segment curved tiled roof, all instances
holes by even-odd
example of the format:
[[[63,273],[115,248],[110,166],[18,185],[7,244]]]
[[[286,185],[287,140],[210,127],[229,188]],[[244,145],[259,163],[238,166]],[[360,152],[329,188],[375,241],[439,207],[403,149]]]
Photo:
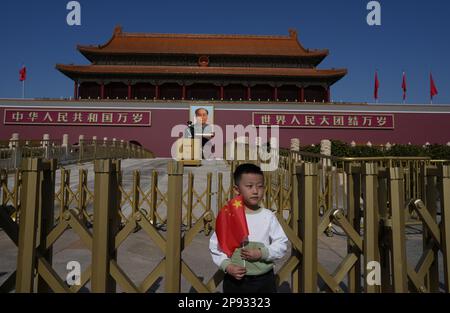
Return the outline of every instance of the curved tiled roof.
[[[313,50],[305,49],[299,42],[297,38],[297,32],[294,30],[289,30],[289,36],[267,36],[245,35],[214,35],[192,34],[159,34],[137,33],[129,33],[123,32],[121,26],[116,26],[112,37],[105,45],[91,46],[78,45],[78,50],[86,56],[93,54],[176,54],[213,55],[267,56],[304,57],[310,57],[322,59],[328,55],[328,50]]]
[[[346,75],[347,69],[330,69],[302,68],[274,68],[252,67],[190,67],[166,66],[139,66],[117,65],[69,65],[57,64],[56,68],[65,74],[70,77],[73,74],[107,74],[144,75],[154,74],[157,75],[171,74],[192,75],[214,75],[247,76],[294,77],[311,77],[334,78],[341,78]]]

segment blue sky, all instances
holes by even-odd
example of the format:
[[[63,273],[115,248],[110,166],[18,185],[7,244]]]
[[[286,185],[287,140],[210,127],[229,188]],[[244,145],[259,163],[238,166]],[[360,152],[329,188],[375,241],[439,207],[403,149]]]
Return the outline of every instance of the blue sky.
[[[126,32],[250,34],[287,35],[289,27],[297,29],[301,43],[307,48],[329,48],[330,54],[318,68],[348,68],[348,75],[332,87],[332,97],[334,101],[373,102],[374,71],[378,68],[380,83],[380,103],[402,103],[401,81],[403,69],[407,73],[408,91],[407,103],[429,103],[429,74],[432,70],[439,93],[433,101],[438,104],[450,104],[450,59],[447,54],[450,49],[450,27],[447,21],[450,13],[450,0],[419,1],[415,0],[381,0],[381,26],[368,26],[366,22],[368,0],[299,0],[293,1],[239,0],[216,1],[194,0],[149,1],[139,0],[79,0],[81,7],[81,26],[67,26],[66,20],[68,0],[15,1],[7,0],[0,3],[0,98],[21,98],[21,85],[18,79],[21,65],[26,64],[28,72],[26,87],[27,97],[68,97],[73,95],[73,82],[53,68],[56,63],[88,64],[87,60],[76,51],[76,44],[102,44],[109,40],[115,24],[121,24]]]

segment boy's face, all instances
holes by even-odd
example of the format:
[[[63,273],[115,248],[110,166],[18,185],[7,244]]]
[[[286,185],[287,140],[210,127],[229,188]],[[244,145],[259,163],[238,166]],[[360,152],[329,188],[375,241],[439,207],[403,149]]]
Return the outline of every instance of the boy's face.
[[[237,194],[242,195],[244,201],[247,207],[251,208],[253,207],[257,207],[259,203],[263,197],[264,191],[264,177],[259,174],[250,173],[242,174],[239,184],[234,186],[234,189]]]

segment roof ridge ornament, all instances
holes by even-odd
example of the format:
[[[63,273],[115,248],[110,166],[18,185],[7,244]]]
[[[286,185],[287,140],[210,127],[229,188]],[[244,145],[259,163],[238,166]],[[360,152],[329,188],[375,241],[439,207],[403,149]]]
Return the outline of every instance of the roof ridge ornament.
[[[289,37],[292,38],[296,39],[297,41],[297,36],[298,34],[296,29],[292,28],[291,28],[287,31],[289,31]]]
[[[122,26],[118,24],[118,25],[115,26],[113,34],[115,36],[117,35],[121,35],[123,31],[123,30]]]

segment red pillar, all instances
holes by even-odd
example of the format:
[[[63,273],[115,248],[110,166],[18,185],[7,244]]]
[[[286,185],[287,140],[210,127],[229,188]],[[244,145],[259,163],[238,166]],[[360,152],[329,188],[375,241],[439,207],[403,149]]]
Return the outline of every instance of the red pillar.
[[[224,100],[224,87],[222,84],[220,87],[220,100]]]
[[[182,100],[185,100],[186,98],[186,86],[184,83],[182,86]]]
[[[249,85],[247,88],[247,100],[249,100],[250,102],[251,98],[251,89]]]
[[[304,102],[305,99],[304,94],[304,88],[303,85],[300,89],[300,102]]]
[[[155,85],[155,98],[158,99],[159,99],[159,85]]]
[[[331,97],[331,93],[330,88],[328,85],[326,89],[327,96],[326,98],[326,102],[330,102]]]
[[[105,95],[105,87],[103,81],[100,86],[100,98],[102,99],[106,98],[104,97]]]
[[[75,81],[74,84],[74,99],[77,100],[79,96],[79,85],[77,81]]]
[[[130,101],[132,98],[132,88],[131,83],[128,83],[128,90],[127,97]]]
[[[278,99],[278,88],[276,87],[274,87],[274,101],[277,101]]]

